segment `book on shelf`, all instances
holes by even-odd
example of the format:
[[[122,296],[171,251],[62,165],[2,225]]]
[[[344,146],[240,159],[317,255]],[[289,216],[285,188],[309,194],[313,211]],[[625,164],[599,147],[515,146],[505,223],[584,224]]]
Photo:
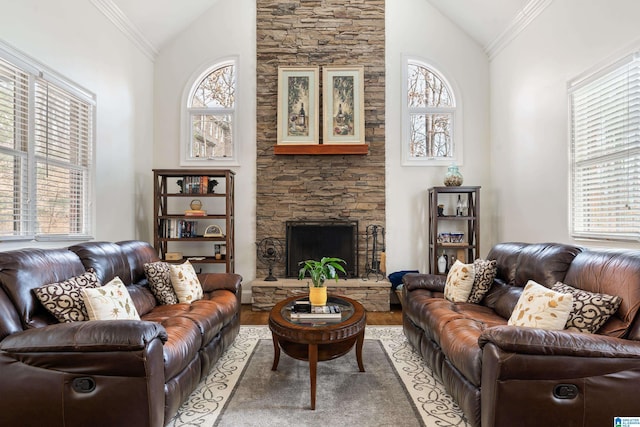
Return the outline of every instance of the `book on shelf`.
[[[197,221],[188,220],[170,219],[163,219],[162,222],[162,235],[166,238],[176,238],[197,237]]]
[[[185,210],[185,216],[206,216],[207,214],[205,210],[200,210],[202,209],[197,210],[191,209],[189,210]]]
[[[208,176],[186,176],[181,180],[182,193],[187,194],[207,194],[214,193],[214,189],[217,184],[217,180],[213,179]]]

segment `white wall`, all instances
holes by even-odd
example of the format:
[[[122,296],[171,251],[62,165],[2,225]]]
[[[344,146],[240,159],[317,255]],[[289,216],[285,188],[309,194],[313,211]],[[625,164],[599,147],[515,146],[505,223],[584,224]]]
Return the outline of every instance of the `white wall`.
[[[151,242],[152,196],[151,152],[153,148],[152,108],[153,104],[153,63],[144,55],[100,12],[87,0],[0,0],[0,39],[53,70],[96,94],[97,98],[96,149],[96,240],[115,241],[129,239],[141,239]],[[29,246],[45,246],[41,243],[27,242],[0,243],[0,251]],[[67,246],[69,242],[53,242],[47,246]]]
[[[230,168],[236,172],[235,193],[235,257],[236,273],[241,274],[246,284],[255,278],[256,268],[255,224],[256,200],[256,75],[255,28],[256,6],[254,1],[249,0],[217,1],[213,6],[161,50],[155,64],[155,116],[154,120],[155,140],[153,163],[154,168],[180,168],[180,105],[185,88],[195,76],[219,60],[233,56],[238,57],[238,80],[236,137],[238,142],[240,166]],[[244,285],[244,293],[250,296],[249,287]]]
[[[640,46],[640,27],[637,20],[640,15],[640,2],[633,0],[618,0],[614,2],[597,0],[563,0],[553,2],[534,22],[493,59],[490,68],[491,84],[491,165],[494,199],[490,201],[495,207],[495,214],[491,219],[498,241],[544,242],[549,241],[593,245],[585,241],[575,242],[569,234],[568,217],[568,171],[569,159],[567,82],[633,45]],[[610,243],[615,246],[639,246],[634,244]]]
[[[464,146],[464,156],[460,170],[464,177],[464,185],[481,185],[481,256],[487,253],[492,234],[490,223],[487,219],[491,208],[485,201],[490,193],[489,142],[489,61],[482,48],[425,0],[386,1],[386,171],[386,216],[387,272],[392,272],[405,269],[418,269],[422,272],[428,271],[427,188],[442,185],[446,167],[430,166],[401,166],[401,109],[402,67],[401,60],[403,54],[420,57],[436,66],[458,89],[458,96],[463,108],[463,127],[462,142]]]

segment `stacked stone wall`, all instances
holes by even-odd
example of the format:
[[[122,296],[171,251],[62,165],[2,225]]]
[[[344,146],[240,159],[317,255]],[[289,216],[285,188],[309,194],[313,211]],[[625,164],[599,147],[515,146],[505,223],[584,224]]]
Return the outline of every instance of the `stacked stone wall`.
[[[364,274],[366,265],[365,234],[368,224],[385,225],[385,13],[384,0],[303,0],[283,2],[272,0],[257,0],[257,201],[256,214],[257,242],[266,237],[285,238],[285,221],[290,220],[346,219],[359,221],[359,274]],[[365,137],[369,149],[367,155],[274,155],[274,149],[277,139],[278,66],[318,66],[322,72],[322,66],[364,66]],[[276,276],[284,278],[285,266],[284,261],[273,269]],[[267,267],[258,261],[257,277],[267,276]],[[320,138],[322,142],[322,99],[319,112]],[[319,76],[320,92],[322,94],[322,75]]]

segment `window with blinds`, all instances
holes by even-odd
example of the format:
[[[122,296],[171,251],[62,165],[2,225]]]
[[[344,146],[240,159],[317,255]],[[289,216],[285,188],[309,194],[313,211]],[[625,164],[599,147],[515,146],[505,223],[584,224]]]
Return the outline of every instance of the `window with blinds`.
[[[640,53],[636,52],[611,66],[569,85],[571,156],[571,232],[574,237],[617,240],[640,240]]]
[[[28,58],[4,46],[0,46],[0,239],[88,239],[92,233],[92,192],[94,120],[94,98],[82,89],[52,73]]]

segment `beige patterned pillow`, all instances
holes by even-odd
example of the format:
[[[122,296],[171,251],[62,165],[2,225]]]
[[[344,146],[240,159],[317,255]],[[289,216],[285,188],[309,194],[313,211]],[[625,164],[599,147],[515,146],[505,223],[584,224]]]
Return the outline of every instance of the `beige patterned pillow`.
[[[467,302],[469,296],[474,282],[474,264],[464,264],[458,260],[457,260],[451,268],[447,276],[444,292],[444,295],[447,300],[454,302]]]
[[[176,294],[180,303],[191,303],[202,298],[203,296],[203,290],[196,273],[193,267],[189,261],[187,261],[180,265],[170,265],[170,269],[171,281]]]
[[[116,277],[105,285],[101,287],[93,289],[82,289],[83,296],[87,311],[90,320],[141,320],[131,298],[124,284],[119,277]]]
[[[552,289],[558,292],[567,293],[573,295],[573,307],[568,320],[565,326],[567,330],[573,330],[588,333],[596,333],[604,324],[618,309],[622,301],[621,297],[598,293],[594,293],[576,288],[559,282],[553,285]]]
[[[552,330],[563,330],[571,312],[573,303],[573,298],[571,294],[567,294],[554,291],[539,284],[531,280],[529,280],[523,291],[509,320],[507,325],[530,327]]]
[[[89,319],[81,291],[84,288],[95,288],[101,285],[93,268],[89,268],[86,272],[78,276],[73,277],[62,282],[47,285],[34,289],[35,294],[45,308],[60,322],[64,322],[85,321]]]
[[[468,300],[471,303],[479,303],[484,297],[491,287],[495,278],[497,271],[497,260],[490,260],[476,259],[474,262],[474,282]]]

